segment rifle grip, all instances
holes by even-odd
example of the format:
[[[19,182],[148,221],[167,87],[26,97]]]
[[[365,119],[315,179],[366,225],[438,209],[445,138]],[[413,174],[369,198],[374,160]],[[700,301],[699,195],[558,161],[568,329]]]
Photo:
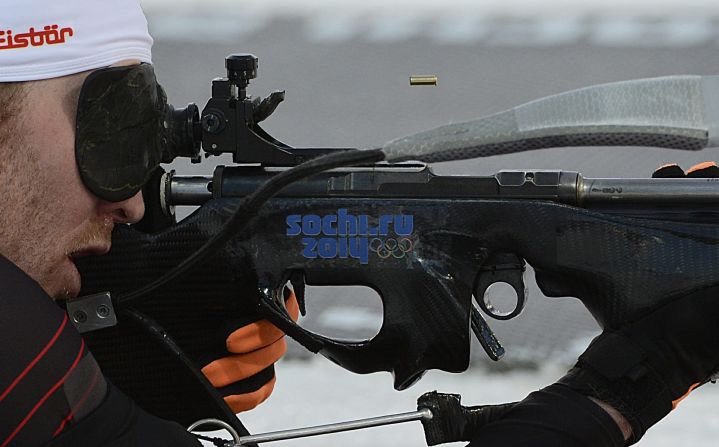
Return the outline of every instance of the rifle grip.
[[[366,285],[376,290],[382,299],[384,320],[380,332],[370,340],[351,342],[332,339],[309,331],[292,322],[272,292],[284,281],[272,278],[271,270],[260,270],[260,278],[268,278],[261,283],[260,307],[262,314],[295,340],[313,352],[318,352],[346,369],[361,374],[382,370],[393,372],[395,389],[405,389],[417,380],[426,370],[436,368],[451,372],[463,372],[469,364],[471,293],[472,280],[447,260],[434,260],[423,257],[421,266],[408,269],[394,260],[385,261],[390,267],[369,268],[359,265],[352,268],[307,268],[303,270],[305,284],[313,286],[327,286],[349,284]],[[495,343],[497,351],[502,347]],[[487,336],[492,335],[487,327]]]

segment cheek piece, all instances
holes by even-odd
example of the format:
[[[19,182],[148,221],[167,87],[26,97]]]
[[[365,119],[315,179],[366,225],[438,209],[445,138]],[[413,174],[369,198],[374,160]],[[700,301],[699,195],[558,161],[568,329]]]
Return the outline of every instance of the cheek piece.
[[[104,68],[93,72],[86,78],[81,90],[77,110],[75,152],[80,175],[86,187],[97,196],[109,202],[125,201],[138,193],[160,163],[168,163],[178,156],[195,157],[199,152],[200,141],[195,132],[195,123],[199,121],[197,108],[193,105],[177,110],[168,104],[165,92],[157,82],[153,67],[147,63],[133,66]]]

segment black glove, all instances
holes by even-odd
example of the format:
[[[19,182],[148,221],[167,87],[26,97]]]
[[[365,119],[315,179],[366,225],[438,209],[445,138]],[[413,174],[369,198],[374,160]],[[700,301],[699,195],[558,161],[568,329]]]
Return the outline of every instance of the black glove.
[[[665,416],[693,389],[711,379],[719,364],[719,330],[716,324],[719,319],[719,288],[711,288],[679,298],[617,331],[606,331],[594,339],[575,366],[560,382],[584,394],[605,402],[620,412],[632,426],[633,433],[629,443],[636,443],[649,428]],[[666,165],[654,171],[653,178],[708,177],[719,177],[719,167],[712,161],[693,166],[686,173],[676,164]]]
[[[589,347],[580,357],[576,365],[559,381],[582,393],[605,402],[620,412],[632,426],[633,434],[629,444],[637,442],[649,428],[669,413],[688,392],[709,380],[719,365],[719,330],[716,324],[719,319],[719,288],[710,288],[678,299],[617,331],[606,331],[592,341]]]

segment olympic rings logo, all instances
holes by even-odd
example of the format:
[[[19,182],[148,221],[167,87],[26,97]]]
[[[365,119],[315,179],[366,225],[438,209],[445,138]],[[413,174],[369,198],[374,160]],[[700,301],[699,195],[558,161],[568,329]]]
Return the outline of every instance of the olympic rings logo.
[[[411,252],[413,248],[413,241],[410,239],[405,237],[400,239],[390,238],[385,239],[375,238],[371,239],[369,246],[369,249],[377,254],[380,258],[385,259],[389,258],[391,256],[398,259],[404,258],[408,252]]]

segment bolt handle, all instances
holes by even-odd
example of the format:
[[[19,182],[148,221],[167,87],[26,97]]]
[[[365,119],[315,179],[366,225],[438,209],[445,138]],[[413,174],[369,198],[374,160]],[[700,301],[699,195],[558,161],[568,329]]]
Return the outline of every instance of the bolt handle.
[[[252,54],[247,53],[245,54],[232,54],[226,57],[225,64],[227,71],[227,78],[240,89],[246,88],[251,79],[257,78],[258,58]]]

